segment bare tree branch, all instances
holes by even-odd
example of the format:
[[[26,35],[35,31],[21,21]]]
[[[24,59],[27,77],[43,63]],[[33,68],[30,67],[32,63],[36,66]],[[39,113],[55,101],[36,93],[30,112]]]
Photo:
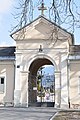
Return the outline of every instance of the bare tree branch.
[[[48,1],[45,0],[45,4],[47,2],[52,4],[49,4],[49,6],[46,6],[49,8],[47,13],[50,13],[46,15],[52,20],[50,21],[54,21],[57,24],[63,27],[65,26],[68,31],[74,33],[75,27],[80,27],[80,8],[77,4],[75,0],[52,0],[52,2]],[[27,23],[32,21],[34,19],[33,16],[33,15],[37,6],[38,9],[38,7],[42,2],[42,0],[19,0],[19,4],[16,8],[16,11],[20,11],[15,15],[15,14],[13,15],[15,19],[19,19],[16,21],[20,21],[18,23],[18,25],[15,25],[17,26],[13,28],[17,29],[16,28],[18,29],[21,28],[27,24]]]

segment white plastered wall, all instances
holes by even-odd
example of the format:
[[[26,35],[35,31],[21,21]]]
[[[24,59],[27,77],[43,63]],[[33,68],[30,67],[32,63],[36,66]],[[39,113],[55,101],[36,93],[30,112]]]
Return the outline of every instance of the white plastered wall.
[[[14,69],[15,71],[14,65],[14,61],[0,61],[0,77],[4,77],[4,92],[0,93],[0,103],[4,104],[8,103],[12,103],[13,105],[14,95]]]

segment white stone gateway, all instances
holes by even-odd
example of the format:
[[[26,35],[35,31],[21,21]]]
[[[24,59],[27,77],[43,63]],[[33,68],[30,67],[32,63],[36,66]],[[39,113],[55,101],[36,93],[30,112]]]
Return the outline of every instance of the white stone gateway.
[[[54,65],[55,71],[55,97],[54,101],[55,107],[66,108],[75,107],[77,103],[79,107],[80,101],[80,51],[80,46],[74,45],[74,42],[73,35],[69,33],[65,30],[55,24],[43,16],[40,16],[32,22],[10,35],[16,41],[16,45],[14,58],[15,59],[11,60],[9,55],[9,59],[4,59],[4,56],[0,57],[0,76],[1,78],[5,78],[4,81],[4,91],[0,92],[0,103],[14,103],[14,106],[21,106],[28,107],[31,103],[35,103],[37,98],[36,91],[38,90],[32,90],[37,87],[36,86],[36,79],[35,77],[37,74],[38,69],[43,65]],[[1,56],[1,50],[0,52],[0,56]]]

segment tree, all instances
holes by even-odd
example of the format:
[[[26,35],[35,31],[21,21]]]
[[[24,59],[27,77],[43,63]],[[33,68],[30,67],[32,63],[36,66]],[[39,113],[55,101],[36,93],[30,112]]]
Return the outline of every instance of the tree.
[[[15,8],[18,10],[15,10],[20,12],[15,15],[14,16],[16,20],[17,18],[19,22],[18,23],[16,26],[15,28],[14,26],[15,30],[17,28],[17,29],[21,28],[27,24],[27,23],[32,21],[34,19],[33,15],[37,6],[37,8],[43,3],[45,3],[46,7],[47,7],[47,11],[48,11],[47,17],[49,17],[49,19],[50,19],[61,26],[65,26],[64,27],[66,26],[66,29],[73,33],[74,31],[75,26],[78,27],[80,27],[80,14],[79,10],[80,12],[79,6],[80,2],[77,1],[76,0],[53,0],[49,1],[45,0],[46,1],[41,0],[35,1],[37,0],[19,0],[19,4],[18,6],[20,7]],[[77,3],[77,2],[78,2],[78,6]],[[46,5],[47,4],[48,2],[48,5]]]
[[[73,34],[74,34],[74,32],[76,28],[80,28],[80,1],[76,0],[49,0],[51,1],[44,0],[46,1],[42,0],[19,0],[19,4],[17,8],[16,9],[17,14],[14,14],[14,19],[18,21],[16,26],[12,28],[11,32],[14,31],[15,31],[22,28],[22,27],[26,25],[35,19],[35,14],[38,13],[38,8],[47,6],[47,12],[45,13],[46,17],[55,23],[63,28],[64,28],[69,32]],[[51,29],[51,36],[49,38],[50,43],[47,44],[53,44],[53,47],[57,42],[57,40],[62,41],[62,39],[59,39],[58,36],[59,28],[58,30],[56,25],[52,31]],[[20,34],[23,38],[24,40],[25,36],[25,27],[24,27]],[[78,1],[78,6],[77,4]],[[38,18],[38,15],[37,16]]]

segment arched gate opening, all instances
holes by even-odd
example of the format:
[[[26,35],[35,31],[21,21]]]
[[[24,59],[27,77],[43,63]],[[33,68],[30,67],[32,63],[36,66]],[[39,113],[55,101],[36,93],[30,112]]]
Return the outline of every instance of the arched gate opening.
[[[31,63],[31,64],[29,68],[30,74],[29,72],[28,85],[28,98],[29,106],[42,106],[53,107],[55,103],[55,80],[54,71],[54,67],[53,63],[49,60],[45,58],[39,58],[35,60]],[[50,71],[47,75],[45,70],[45,74],[43,70],[44,70],[45,65],[48,66],[53,66],[53,73],[50,74]]]

